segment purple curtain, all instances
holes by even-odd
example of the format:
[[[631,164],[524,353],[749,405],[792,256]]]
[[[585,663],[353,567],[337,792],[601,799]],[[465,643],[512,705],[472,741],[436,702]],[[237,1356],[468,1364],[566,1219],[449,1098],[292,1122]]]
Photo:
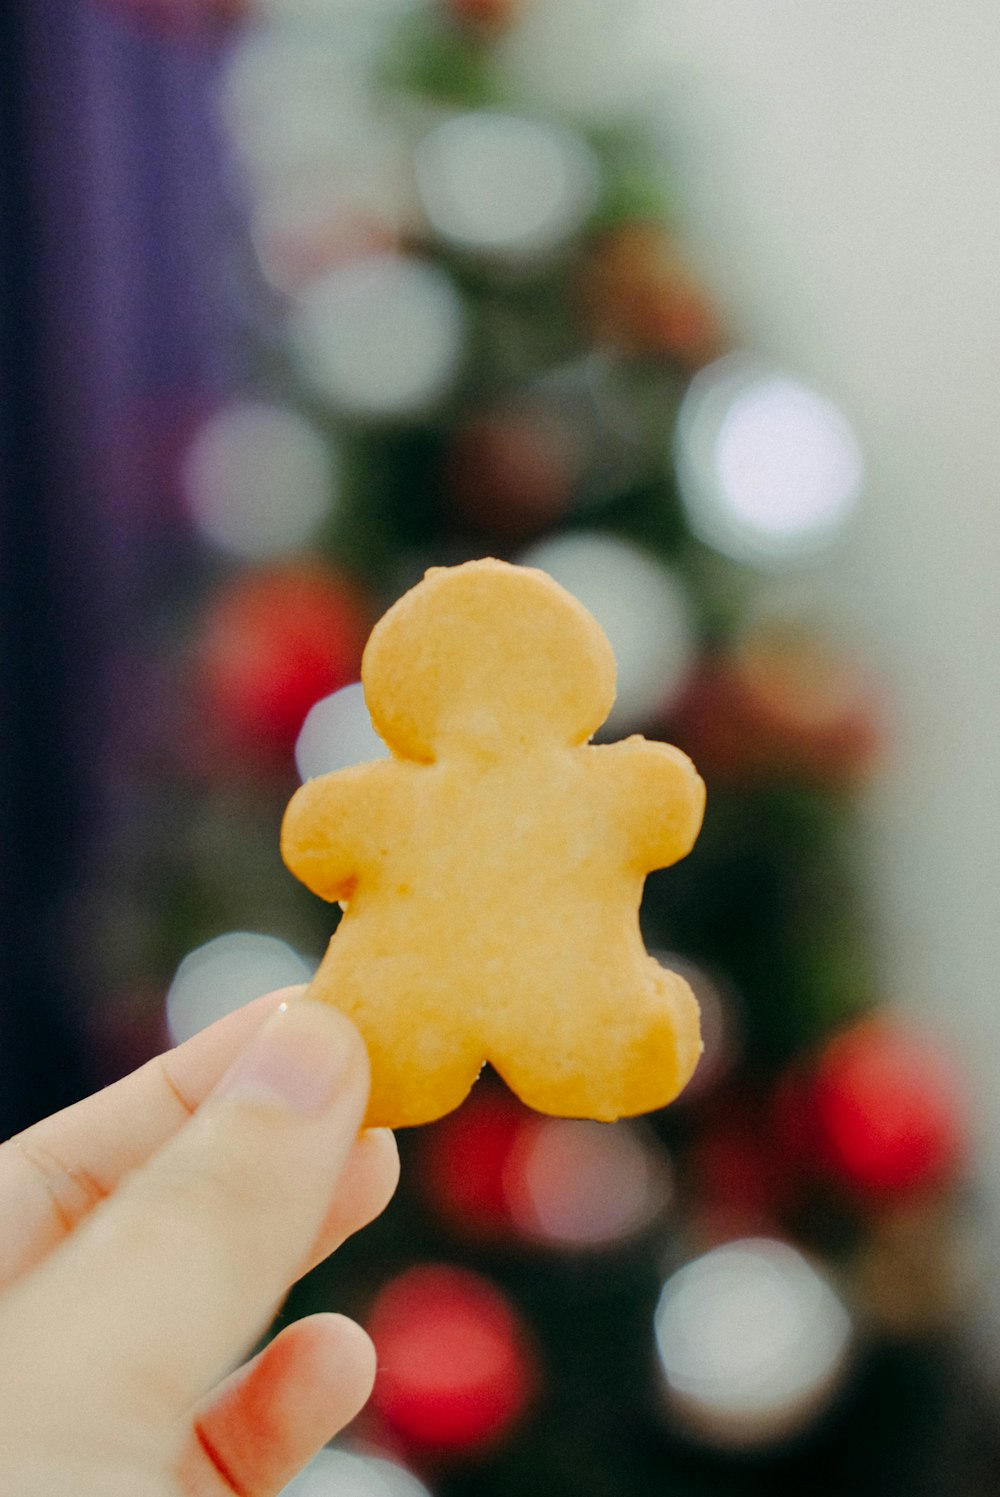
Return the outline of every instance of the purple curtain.
[[[221,250],[228,218],[217,161],[209,85],[220,39],[206,31],[168,39],[99,0],[6,0],[0,24],[0,1131],[6,1133],[79,1094],[91,1081],[81,1036],[91,995],[74,959],[74,923],[92,849],[115,790],[115,743],[127,727],[128,700],[119,689],[122,644],[146,629],[174,529],[164,473],[157,461],[157,430],[225,384],[230,311]]]

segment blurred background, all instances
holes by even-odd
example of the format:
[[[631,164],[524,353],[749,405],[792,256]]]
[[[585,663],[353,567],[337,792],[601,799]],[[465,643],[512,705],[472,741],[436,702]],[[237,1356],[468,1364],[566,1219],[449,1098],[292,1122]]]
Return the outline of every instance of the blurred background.
[[[687,1094],[662,1115],[607,1127],[528,1114],[489,1073],[449,1120],[401,1138],[404,1186],[385,1218],[295,1290],[284,1317],[336,1305],[373,1331],[381,1368],[371,1408],[294,1486],[295,1497],[613,1497],[644,1493],[988,1494],[1000,1481],[994,1243],[1000,1204],[996,906],[1000,883],[997,450],[1000,371],[997,13],[985,0],[911,6],[811,0],[64,0],[10,0],[0,23],[0,317],[0,1122],[8,1133],[122,1073],[241,1002],[313,971],[337,915],[298,886],[277,858],[280,813],[300,779],[381,754],[356,681],[369,626],[430,565],[491,553],[545,568],[592,608],[616,648],[620,693],[607,736],[640,731],[684,746],[709,784],[705,829],[690,858],[649,880],[642,918],[648,948],[689,978],[702,1002],[707,1053]]]

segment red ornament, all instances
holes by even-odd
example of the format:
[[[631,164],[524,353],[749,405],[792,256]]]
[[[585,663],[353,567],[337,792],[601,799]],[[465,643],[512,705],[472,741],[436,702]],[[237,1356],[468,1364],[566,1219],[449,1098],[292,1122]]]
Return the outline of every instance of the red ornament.
[[[569,507],[573,486],[584,463],[580,440],[565,420],[541,406],[527,403],[497,407],[469,419],[453,436],[444,460],[443,489],[457,514],[477,529],[506,540],[525,539],[557,522]]]
[[[756,1099],[733,1094],[707,1118],[695,1137],[686,1163],[693,1196],[691,1209],[699,1234],[706,1242],[714,1243],[756,1235],[776,1235],[796,1183],[789,1173],[763,1107]]]
[[[721,354],[724,345],[721,326],[713,302],[690,270],[676,243],[663,227],[654,223],[635,222],[619,225],[600,236],[583,262],[578,281],[578,298],[582,315],[593,336],[618,348],[642,354],[667,355],[696,368]]]
[[[952,1063],[936,1044],[888,1019],[879,1017],[866,1020],[834,1038],[807,1073],[792,1078],[786,1085],[779,1104],[779,1120],[794,1152],[811,1172],[834,1180],[857,1196],[882,1199],[938,1187],[953,1176],[963,1156],[966,1138],[960,1080]]]
[[[523,1127],[532,1114],[512,1094],[493,1085],[481,1083],[468,1100],[448,1117],[424,1130],[421,1141],[421,1185],[430,1205],[456,1232],[475,1238],[509,1237],[512,1227],[506,1179],[511,1157]]]
[[[446,9],[452,13],[459,21],[489,30],[498,30],[511,23],[523,7],[525,0],[445,0]]]
[[[536,1365],[525,1326],[512,1306],[493,1283],[471,1271],[440,1265],[421,1265],[392,1280],[379,1294],[366,1324],[378,1353],[378,1372],[372,1397],[372,1410],[410,1446],[439,1454],[476,1450],[497,1441],[525,1410],[537,1383]]]
[[[875,685],[860,667],[821,641],[792,629],[768,629],[743,639],[728,655],[703,662],[670,714],[670,733],[712,781],[736,784],[790,776],[846,788],[863,780],[877,761],[882,737]]]
[[[196,677],[209,732],[215,733],[226,748],[269,759],[289,756],[307,712],[316,701],[358,678],[361,654],[368,630],[368,614],[357,588],[338,573],[315,563],[298,563],[238,574],[222,586],[208,602],[197,646]]]

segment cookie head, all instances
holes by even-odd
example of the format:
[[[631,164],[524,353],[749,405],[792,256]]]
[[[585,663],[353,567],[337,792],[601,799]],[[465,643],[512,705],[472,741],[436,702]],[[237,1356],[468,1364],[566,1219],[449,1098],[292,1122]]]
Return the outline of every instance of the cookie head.
[[[569,746],[584,743],[608,717],[615,695],[615,662],[606,636],[581,604],[543,572],[488,559],[429,571],[422,582],[402,597],[375,626],[363,657],[362,674],[367,702],[376,728],[389,746],[402,757],[428,762],[452,750],[495,753],[552,742]]]

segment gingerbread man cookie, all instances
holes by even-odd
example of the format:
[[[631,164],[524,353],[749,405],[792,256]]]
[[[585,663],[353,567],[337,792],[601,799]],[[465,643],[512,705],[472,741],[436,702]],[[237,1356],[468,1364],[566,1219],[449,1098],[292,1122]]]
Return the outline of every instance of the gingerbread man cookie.
[[[687,984],[646,955],[637,916],[645,875],[687,854],[701,825],[705,788],[687,756],[673,747],[636,736],[603,747],[589,743],[614,701],[615,665],[609,644],[593,617],[545,573],[488,559],[430,572],[377,623],[364,654],[361,676],[373,722],[393,756],[309,780],[292,796],[281,831],[287,866],[314,892],[346,910],[309,992],[347,1012],[367,1039],[373,1069],[368,1125],[406,1126],[436,1119],[461,1103],[487,1060],[526,1103],[542,1112],[607,1120],[661,1107],[689,1080],[701,1052],[698,1006]]]

